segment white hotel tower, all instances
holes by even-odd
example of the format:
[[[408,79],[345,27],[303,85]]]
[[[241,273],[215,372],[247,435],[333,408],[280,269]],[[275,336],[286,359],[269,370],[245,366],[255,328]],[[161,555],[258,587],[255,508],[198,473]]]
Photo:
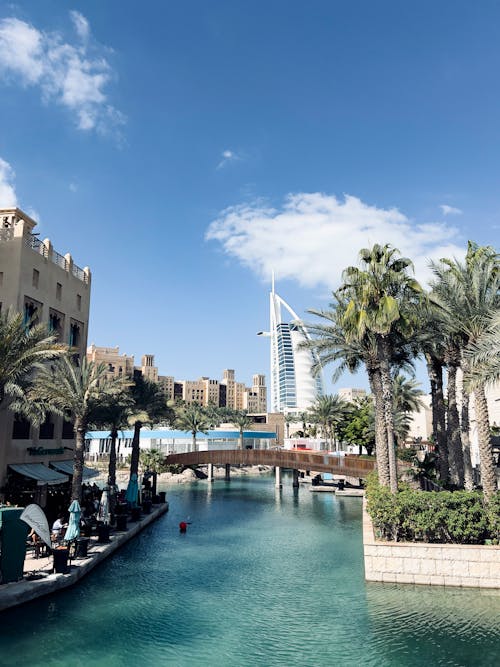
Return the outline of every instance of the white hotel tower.
[[[270,353],[271,379],[271,412],[293,413],[309,409],[319,395],[323,395],[323,382],[321,373],[315,377],[312,372],[312,367],[318,360],[314,352],[306,349],[299,349],[300,343],[310,339],[309,333],[301,320],[289,305],[275,292],[273,275],[270,296],[270,332],[259,332],[259,335],[270,337],[271,346]],[[282,308],[286,310],[291,318],[287,323],[282,320]]]

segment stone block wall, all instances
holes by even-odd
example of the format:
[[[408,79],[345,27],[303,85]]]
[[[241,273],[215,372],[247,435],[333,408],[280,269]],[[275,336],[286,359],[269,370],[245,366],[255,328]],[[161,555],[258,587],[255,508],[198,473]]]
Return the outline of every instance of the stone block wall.
[[[366,501],[364,501],[363,512],[363,531],[365,579],[369,581],[452,586],[500,589],[500,546],[386,542],[375,540],[372,522],[366,510]]]

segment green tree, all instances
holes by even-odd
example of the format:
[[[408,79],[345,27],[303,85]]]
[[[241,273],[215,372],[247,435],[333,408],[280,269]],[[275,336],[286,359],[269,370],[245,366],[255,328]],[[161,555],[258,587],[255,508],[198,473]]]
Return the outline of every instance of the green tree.
[[[145,449],[140,451],[140,463],[143,470],[148,471],[155,472],[159,474],[166,471],[167,467],[165,463],[165,456],[160,450],[152,448],[154,449]]]
[[[179,411],[176,420],[177,427],[183,430],[191,432],[192,436],[192,451],[197,452],[197,442],[196,437],[198,432],[203,433],[207,433],[210,427],[210,422],[201,406],[196,403],[185,404]]]
[[[372,455],[375,445],[375,414],[373,397],[368,396],[361,398],[356,398],[350,406],[350,411],[345,416],[343,420],[338,427],[342,440],[352,445],[357,445],[361,456],[363,446],[369,455]]]
[[[45,326],[37,324],[31,326],[27,325],[23,316],[12,308],[5,312],[0,312],[0,409],[9,409],[20,413],[29,418],[37,418],[36,408],[37,404],[25,400],[26,394],[37,372],[43,368],[47,362],[58,358],[66,351],[67,347],[56,343],[56,337],[49,334]]]
[[[239,428],[239,449],[243,451],[244,435],[244,430],[247,429],[254,423],[252,418],[249,416],[247,411],[244,410],[235,412],[232,418],[232,423]]]
[[[131,387],[131,394],[133,402],[133,406],[130,414],[128,418],[128,423],[134,428],[130,466],[130,477],[134,474],[138,474],[138,470],[140,451],[140,433],[142,426],[148,424],[153,425],[161,420],[169,422],[174,421],[174,411],[167,403],[164,393],[158,384],[142,377],[137,375]]]
[[[45,409],[61,415],[73,422],[76,435],[72,487],[72,498],[82,502],[82,485],[85,445],[85,435],[91,422],[91,417],[96,404],[107,395],[122,391],[122,380],[107,378],[105,365],[88,362],[85,358],[80,362],[67,355],[53,362],[50,366],[45,366],[38,370],[31,389],[28,395],[29,400],[42,405]]]
[[[327,441],[328,449],[333,449],[333,444],[338,450],[337,441],[335,435],[337,425],[340,423],[348,411],[348,404],[336,395],[324,395],[317,398],[310,410],[309,417],[311,421],[320,426],[323,434]]]
[[[410,260],[400,256],[399,251],[388,244],[381,246],[377,244],[370,249],[361,249],[360,254],[361,268],[351,266],[343,271],[343,283],[340,290],[348,299],[342,323],[348,339],[358,341],[369,331],[375,339],[377,359],[379,363],[381,387],[376,387],[374,392],[383,405],[389,465],[391,493],[396,493],[398,488],[394,433],[393,402],[393,393],[391,365],[394,354],[392,333],[396,332],[406,339],[412,336],[416,326],[418,304],[422,301],[423,291],[419,284],[409,273],[413,266]]]
[[[432,285],[435,300],[447,315],[447,335],[455,341],[458,359],[458,363],[463,369],[466,381],[462,389],[464,396],[462,406],[462,436],[466,433],[464,452],[468,452],[468,440],[469,424],[468,413],[469,399],[468,395],[469,387],[468,379],[470,374],[469,358],[466,354],[467,349],[477,344],[490,327],[492,315],[500,309],[500,256],[492,246],[481,246],[469,241],[465,261],[444,259],[431,265],[436,279]],[[497,489],[496,473],[491,441],[489,418],[484,382],[476,381],[473,389],[478,430],[481,470],[481,478],[485,500],[490,501]]]

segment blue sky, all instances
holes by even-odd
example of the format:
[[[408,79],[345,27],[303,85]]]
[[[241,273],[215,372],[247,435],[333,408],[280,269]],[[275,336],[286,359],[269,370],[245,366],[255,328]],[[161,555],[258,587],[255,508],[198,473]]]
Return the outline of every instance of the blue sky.
[[[498,246],[500,231],[500,2],[444,1],[236,1],[87,0],[79,3],[35,0],[0,4],[0,205],[17,205],[38,218],[41,238],[49,236],[58,252],[71,252],[78,265],[91,267],[93,279],[89,341],[137,356],[153,352],[161,373],[191,380],[202,375],[220,378],[223,368],[235,368],[239,380],[249,383],[253,372],[269,374],[267,341],[254,335],[267,326],[270,273],[276,271],[277,290],[298,313],[326,306],[345,266],[356,263],[358,249],[376,242],[393,244],[414,260],[418,278],[427,279],[429,258],[462,254],[468,238]],[[338,386],[364,385],[363,380],[344,377]]]

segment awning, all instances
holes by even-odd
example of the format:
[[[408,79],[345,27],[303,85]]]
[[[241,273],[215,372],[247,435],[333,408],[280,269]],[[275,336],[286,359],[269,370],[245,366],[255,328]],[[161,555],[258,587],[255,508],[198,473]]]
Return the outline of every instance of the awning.
[[[64,483],[68,481],[68,476],[50,468],[40,463],[28,463],[26,464],[9,464],[9,467],[16,472],[26,477],[37,480],[37,485],[40,486],[47,484],[52,485]]]
[[[73,474],[73,460],[65,460],[61,461],[51,461],[50,464],[53,468],[65,474],[72,476]],[[83,480],[94,478],[100,474],[97,470],[84,466],[83,467]]]

